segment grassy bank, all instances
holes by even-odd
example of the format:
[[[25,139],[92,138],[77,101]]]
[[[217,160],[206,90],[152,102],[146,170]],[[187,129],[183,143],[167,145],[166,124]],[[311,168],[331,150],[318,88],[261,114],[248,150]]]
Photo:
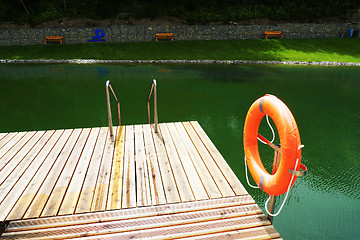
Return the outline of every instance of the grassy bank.
[[[131,60],[159,60],[164,59],[169,60],[180,59],[184,60],[203,59],[225,60],[284,61],[306,61],[310,62],[317,61],[352,62],[360,63],[360,39],[279,39],[266,40],[262,39],[260,40],[216,41],[183,41],[165,42],[109,43],[81,44],[47,45],[25,46],[10,46],[0,47],[0,59],[88,59]]]

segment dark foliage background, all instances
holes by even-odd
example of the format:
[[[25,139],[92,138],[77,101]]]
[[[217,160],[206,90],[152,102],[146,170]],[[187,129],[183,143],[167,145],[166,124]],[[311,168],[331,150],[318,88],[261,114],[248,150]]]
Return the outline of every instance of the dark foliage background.
[[[264,18],[276,20],[306,22],[310,22],[318,19],[339,16],[345,17],[349,11],[360,12],[360,4],[359,0],[300,0],[296,1],[286,0],[187,0],[180,1],[170,0],[0,0],[0,21],[14,21],[19,24],[25,23],[36,24],[49,20],[63,17],[76,18],[109,19],[118,18],[142,18],[175,17],[181,19],[188,24],[199,24],[217,21],[226,23],[230,21]]]

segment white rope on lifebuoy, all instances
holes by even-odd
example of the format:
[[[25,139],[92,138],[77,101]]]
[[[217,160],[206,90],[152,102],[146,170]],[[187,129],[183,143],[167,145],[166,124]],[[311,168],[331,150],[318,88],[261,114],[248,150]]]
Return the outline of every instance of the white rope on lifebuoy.
[[[291,185],[293,181],[294,177],[294,175],[292,175],[287,191],[284,199],[277,213],[275,214],[269,212],[267,206],[270,199],[270,195],[269,198],[266,200],[265,205],[265,209],[268,215],[273,216],[273,217],[279,215],[287,199],[289,191],[290,191]],[[298,162],[299,159],[297,157],[294,169],[296,170]],[[300,145],[298,148],[298,150],[304,147],[304,145]]]

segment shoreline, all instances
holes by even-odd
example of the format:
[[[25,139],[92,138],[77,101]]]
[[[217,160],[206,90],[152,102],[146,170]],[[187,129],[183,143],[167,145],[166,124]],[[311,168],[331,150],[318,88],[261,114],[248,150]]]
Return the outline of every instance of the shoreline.
[[[249,64],[278,65],[300,65],[323,66],[354,66],[359,67],[360,63],[348,62],[335,62],[327,61],[313,62],[291,61],[264,61],[242,60],[179,60],[107,60],[85,59],[0,59],[0,64],[13,64],[36,63],[63,64],[221,64],[236,65]]]

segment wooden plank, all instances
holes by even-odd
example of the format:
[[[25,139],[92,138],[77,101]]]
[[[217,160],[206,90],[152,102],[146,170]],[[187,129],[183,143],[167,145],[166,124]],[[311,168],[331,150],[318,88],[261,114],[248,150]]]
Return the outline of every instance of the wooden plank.
[[[20,239],[24,237],[28,238],[55,239],[73,238],[86,239],[143,239],[147,238],[156,239],[177,239],[186,237],[199,236],[228,231],[234,231],[271,225],[265,215],[261,214],[246,216],[246,214],[240,210],[241,207],[237,209],[221,209],[220,211],[216,209],[198,213],[192,213],[169,215],[165,216],[163,215],[147,218],[135,219],[103,223],[102,222],[83,226],[73,226],[64,228],[48,229],[39,230],[20,233],[7,233],[2,236],[5,238],[13,238]]]
[[[36,218],[10,222],[6,232],[27,231],[48,228],[64,227],[68,226],[79,225],[94,223],[98,223],[100,218],[102,222],[118,221],[121,220],[154,216],[159,215],[159,213],[165,214],[170,214],[199,211],[213,209],[217,209],[229,207],[251,205],[255,204],[255,202],[250,195],[243,195],[241,196],[213,199],[191,202],[178,203],[166,205],[161,205],[148,207],[124,209],[104,212],[89,213],[73,215],[50,217],[52,218]]]
[[[13,132],[9,133],[2,133],[1,137],[0,138],[0,151],[3,146],[4,146],[13,138],[18,134],[20,133],[17,132]],[[21,136],[21,134],[25,135],[26,133],[27,132],[23,132],[19,135]],[[0,156],[2,156],[1,154]]]
[[[8,143],[7,141],[0,150],[0,174],[5,166],[11,161],[12,161],[14,157],[36,132],[32,131],[33,132],[21,132],[17,134],[14,136],[11,135],[8,137],[12,139],[8,141]],[[11,164],[15,166],[16,163]],[[0,179],[0,185],[2,181]]]
[[[161,206],[129,209],[125,209],[118,211],[119,218],[112,217],[112,221],[107,221],[107,215],[96,222],[85,224],[84,221],[88,221],[90,214],[82,215],[81,219],[83,220],[83,224],[76,224],[59,226],[58,219],[49,219],[48,224],[43,225],[33,229],[32,222],[41,220],[33,220],[25,221],[23,227],[15,229],[9,225],[7,233],[7,236],[19,237],[24,236],[39,238],[45,237],[49,239],[82,237],[85,232],[87,236],[96,235],[102,238],[111,233],[134,234],[141,234],[139,238],[155,236],[159,233],[163,236],[163,233],[170,229],[176,234],[183,234],[183,230],[188,233],[210,229],[201,226],[230,220],[238,218],[237,222],[250,222],[259,227],[259,221],[266,225],[271,224],[262,213],[261,209],[254,203],[250,204],[239,204],[239,197],[236,201],[227,201],[233,205],[225,206],[222,205],[227,202],[222,199],[210,202],[213,204],[208,205],[206,201],[192,202],[188,204],[172,204],[172,206],[165,205]],[[244,226],[233,226],[229,223],[226,227],[235,228],[244,228]],[[224,223],[220,223],[218,227],[223,227]],[[178,232],[176,228],[182,228]],[[185,230],[190,227],[191,231]],[[69,219],[72,216],[64,217]]]
[[[237,217],[208,221],[204,218],[203,221],[191,224],[185,224],[181,221],[174,225],[176,223],[169,223],[165,226],[151,225],[146,229],[141,230],[137,227],[136,231],[130,231],[135,229],[120,227],[115,229],[99,231],[93,234],[103,234],[99,236],[88,237],[79,239],[118,239],[142,239],[146,238],[157,239],[177,239],[192,236],[199,236],[214,233],[228,231],[232,231],[256,227],[269,224],[270,223],[263,214],[243,217]],[[93,233],[91,232],[87,232],[87,236]]]
[[[58,215],[74,214],[78,200],[82,189],[86,174],[89,168],[90,162],[93,158],[92,157],[97,139],[99,135],[100,128],[92,128],[89,135],[85,145],[83,149],[77,165],[71,180],[69,184],[65,195],[62,203],[59,210]],[[89,205],[92,203],[90,201]]]
[[[200,236],[195,236],[184,238],[181,239],[188,240],[199,240],[203,239],[210,240],[216,240],[220,239],[229,240],[237,239],[248,240],[272,239],[280,237],[280,235],[272,225],[268,225],[266,226],[262,226],[253,228],[236,230],[234,231],[228,231],[212,234],[208,234]]]
[[[2,202],[17,181],[22,175],[34,158],[37,155],[41,148],[40,149],[34,148],[45,132],[46,131],[40,131],[34,134],[34,135],[20,151],[15,156],[12,160],[10,164],[6,165],[2,170],[0,176],[0,204]],[[43,144],[43,141],[40,141],[38,145]]]
[[[176,182],[180,197],[182,202],[187,201],[191,201],[196,200],[194,196],[187,177],[184,170],[175,147],[172,139],[166,124],[159,124],[159,127],[165,143],[165,147],[174,176]]]
[[[46,132],[33,148],[33,150],[39,153],[32,155],[29,153],[27,157],[28,159],[24,159],[18,169],[14,171],[8,179],[13,178],[15,179],[11,185],[12,188],[0,206],[0,219],[5,219],[21,196],[29,183],[42,165],[46,157],[49,153],[58,138],[62,134],[62,130],[53,137],[54,132],[56,131],[52,130]]]
[[[143,125],[144,137],[145,146],[146,152],[146,160],[148,165],[148,169],[150,178],[150,182],[151,196],[152,205],[165,204],[166,204],[166,200],[165,196],[164,187],[161,176],[159,163],[158,162],[156,154],[154,142],[151,131],[151,125],[147,124],[148,125]]]
[[[135,152],[134,145],[134,126],[130,125],[131,126],[126,126],[125,142],[124,163],[124,176],[123,183],[122,204],[122,208],[125,208],[136,207],[136,193],[135,164],[135,160],[134,156]]]
[[[91,206],[94,194],[95,187],[99,173],[101,163],[105,145],[107,134],[108,128],[102,127],[100,131],[94,150],[93,154],[91,158],[89,166],[79,198],[76,208],[75,213],[79,213],[88,212],[91,210]]]
[[[53,134],[52,140],[55,141],[57,137],[58,139],[56,143],[52,148],[51,145],[54,142],[50,142],[46,145],[49,145],[49,149],[51,146],[51,151],[33,178],[29,183],[29,184],[17,202],[8,216],[6,220],[8,221],[16,219],[21,219],[24,215],[26,211],[29,207],[36,195],[39,189],[48,175],[49,172],[55,164],[55,161],[59,154],[66,141],[69,137],[72,131],[73,130],[58,130]]]
[[[178,130],[174,123],[169,123],[167,125],[177,151],[180,160],[187,177],[188,180],[193,193],[196,200],[199,200],[208,199],[209,197],[206,191],[203,183],[200,178],[195,165],[194,164],[187,151],[187,148],[190,146],[185,146],[179,134],[178,135]],[[180,128],[182,128],[181,122],[180,124]]]
[[[210,154],[197,134],[195,130],[190,123],[191,122],[184,122],[183,124],[185,128],[185,129],[190,137],[193,144],[197,150],[213,179],[215,183],[218,187],[221,193],[224,197],[234,196],[236,194],[234,192],[228,183],[225,177]]]
[[[91,129],[83,129],[80,134],[79,138],[74,147],[64,168],[59,177],[53,190],[50,195],[46,204],[41,214],[42,217],[47,216],[53,216],[57,215],[65,194],[74,172],[77,164],[82,152],[87,139]]]
[[[102,211],[106,210],[106,206],[108,197],[110,180],[111,174],[111,169],[113,160],[115,143],[117,140],[117,127],[113,127],[113,138],[109,137],[110,132],[108,127],[104,127],[106,133],[105,135],[103,152],[101,157],[98,175],[96,180],[93,192],[93,196],[90,208],[90,212],[97,211]],[[115,138],[115,141],[111,140]]]
[[[14,170],[8,178],[6,182],[2,186],[2,188],[6,188],[7,185],[11,189],[0,205],[0,221],[4,220],[10,212],[15,204],[18,200],[29,183],[33,178],[35,174],[42,164],[52,147],[54,143],[53,138],[56,142],[58,136],[51,138],[55,131],[51,130],[46,132],[29,153],[16,170]],[[47,142],[51,145],[49,150]]]
[[[190,123],[196,131],[198,135],[199,136],[213,158],[219,168],[220,169],[235,193],[236,195],[248,194],[244,187],[242,185],[237,177],[220,153],[201,127],[198,122],[194,121]]]
[[[31,204],[27,210],[23,218],[32,218],[39,217],[42,212],[45,205],[55,185],[57,180],[63,169],[67,161],[72,150],[76,143],[81,132],[81,129],[76,129],[71,132],[71,137],[67,138],[61,139],[56,147],[54,152],[50,156],[51,159],[54,159],[55,162],[53,166],[41,186]],[[58,152],[60,149],[60,153]]]
[[[0,143],[2,139],[3,138],[7,135],[9,134],[7,133],[0,133]],[[0,146],[0,148],[1,148],[1,147]]]
[[[146,206],[151,205],[151,201],[149,181],[149,177],[148,166],[146,161],[145,148],[143,132],[142,125],[134,125],[135,139],[135,152],[136,174],[136,186],[137,202],[137,206]]]
[[[102,154],[101,164],[99,168],[99,173],[94,190],[94,194],[91,206],[91,211],[105,211],[106,207],[108,196],[110,182],[111,172],[112,163],[117,161],[115,159],[118,154],[119,149],[115,148],[114,150],[115,143],[110,137],[109,128],[105,127],[107,133],[105,141],[103,155]],[[120,134],[117,133],[117,127],[114,127],[113,130],[114,136],[114,140],[115,138],[118,143]],[[114,152],[115,150],[115,158],[114,156]],[[120,177],[117,178],[120,179]]]
[[[222,195],[215,182],[206,166],[202,160],[194,145],[186,131],[183,124],[179,122],[178,123],[174,123],[180,136],[185,146],[188,153],[191,158],[197,172],[202,181],[207,193],[208,194],[210,198],[217,198],[222,197]]]
[[[118,127],[118,131],[116,139],[115,150],[115,156],[111,155],[110,159],[110,153],[108,160],[112,159],[111,179],[110,180],[109,191],[107,203],[106,210],[120,209],[122,205],[122,193],[123,189],[124,167],[124,149],[126,129],[125,126]]]
[[[15,136],[19,133],[17,132],[11,132],[13,133],[3,134],[1,138],[0,137],[0,152],[4,152],[1,149],[4,146]],[[25,135],[27,133],[25,132],[21,133]],[[0,159],[1,157],[4,154],[0,154]],[[7,151],[6,149],[5,153]]]
[[[157,157],[163,182],[166,200],[167,200],[167,203],[172,203],[181,202],[180,196],[178,191],[173,173],[169,159],[166,152],[165,146],[165,142],[160,129],[158,133],[154,133],[154,129],[151,129],[154,141]]]

